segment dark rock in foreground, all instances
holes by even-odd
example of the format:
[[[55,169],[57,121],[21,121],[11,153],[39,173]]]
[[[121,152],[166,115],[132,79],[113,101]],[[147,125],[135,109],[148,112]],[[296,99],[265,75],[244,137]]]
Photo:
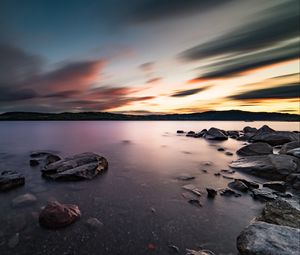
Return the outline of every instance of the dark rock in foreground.
[[[212,127],[214,128],[210,128],[206,133],[205,136],[206,139],[213,140],[227,140],[228,138],[226,134],[224,134],[224,132],[219,129]]]
[[[295,141],[291,142],[284,144],[281,148],[279,152],[281,154],[287,154],[287,152],[293,149],[298,148],[300,147],[300,141]]]
[[[261,155],[265,155],[272,154],[273,152],[273,148],[269,144],[261,142],[257,142],[257,143],[250,144],[245,146],[241,148],[237,151],[237,154],[241,156],[250,156]]]
[[[69,181],[78,180],[82,180],[86,179],[89,180],[94,178],[94,177],[107,170],[108,166],[107,160],[103,157],[94,153],[86,153],[78,154],[71,157],[68,157],[62,160],[46,165],[42,171],[43,176],[55,180]]]
[[[244,157],[232,162],[229,166],[235,169],[245,171],[249,173],[254,175],[263,177],[274,180],[279,180],[283,179],[290,174],[295,173],[300,171],[299,166],[299,160],[293,156],[285,155],[268,155],[264,156],[252,156]]]
[[[286,179],[287,183],[294,189],[296,190],[300,190],[300,173],[296,174],[290,174]]]
[[[252,196],[255,200],[256,199],[263,201],[273,200],[277,198],[277,195],[268,189],[264,188],[260,189],[255,189],[251,190],[252,194]]]
[[[229,188],[244,192],[246,192],[248,190],[248,186],[246,184],[239,180],[235,180],[231,182],[228,185]]]
[[[237,239],[237,247],[241,255],[291,255],[298,254],[299,250],[299,240],[300,230],[298,229],[285,226],[280,226],[263,222],[255,222],[250,225],[241,232]]]
[[[0,175],[0,191],[5,191],[21,186],[25,184],[25,177],[22,175],[16,172],[12,171],[3,171]]]
[[[260,217],[258,217],[258,220],[273,224],[282,225],[295,228],[300,228],[300,207],[297,201],[289,201],[281,199],[275,199],[277,200],[271,202],[267,202]]]
[[[206,188],[207,192],[207,197],[209,198],[213,198],[217,195],[217,191],[214,189],[210,188]]]
[[[76,220],[80,218],[81,214],[79,209],[77,205],[67,204],[61,204],[56,201],[52,201],[54,202],[49,202],[46,206],[41,212],[39,216],[39,222],[41,226],[47,228],[52,229],[56,229],[65,227],[75,222]]]

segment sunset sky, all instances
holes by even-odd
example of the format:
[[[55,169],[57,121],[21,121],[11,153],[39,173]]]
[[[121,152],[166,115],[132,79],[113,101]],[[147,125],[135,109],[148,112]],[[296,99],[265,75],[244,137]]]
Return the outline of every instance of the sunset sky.
[[[299,98],[300,94],[299,79],[299,1],[293,0],[119,0],[0,0],[0,112],[19,111],[52,112],[104,111],[120,113],[142,114],[155,113],[184,113],[236,109],[250,111],[257,111],[299,113]]]

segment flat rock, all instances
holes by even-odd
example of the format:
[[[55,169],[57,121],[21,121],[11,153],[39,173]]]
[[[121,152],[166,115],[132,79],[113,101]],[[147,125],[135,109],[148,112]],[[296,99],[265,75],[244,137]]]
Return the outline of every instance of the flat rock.
[[[257,156],[252,156],[244,157],[232,162],[230,165],[230,167],[235,169],[244,171],[257,176],[263,177],[274,180],[283,179],[291,173],[295,173],[300,171],[299,167],[299,159],[292,156],[286,155],[277,155],[273,155]]]
[[[233,181],[229,183],[228,182],[228,187],[232,189],[240,191],[245,192],[248,190],[248,186],[243,182],[239,180],[235,180]]]
[[[221,130],[213,127],[211,128],[206,132],[205,137],[206,139],[213,140],[227,140],[228,138],[226,134],[223,134],[225,133]]]
[[[0,191],[5,191],[21,186],[25,184],[25,177],[22,175],[16,172],[12,171],[4,171],[0,173]]]
[[[226,188],[222,190],[221,189],[220,194],[221,196],[225,196],[229,197],[232,196],[239,197],[242,195],[238,193],[231,189],[227,188]]]
[[[281,192],[285,192],[286,190],[286,185],[284,181],[269,181],[271,182],[267,182],[263,184],[263,187],[265,187]]]
[[[188,185],[184,185],[182,188],[191,192],[198,196],[201,196],[201,191],[195,186],[191,184],[186,184]]]
[[[176,178],[176,179],[186,181],[195,179],[195,177],[190,175],[186,175],[185,174],[181,175],[177,177]]]
[[[258,131],[255,135],[251,137],[251,140],[255,142],[265,142],[273,146],[277,145],[281,145],[287,143],[295,141],[299,141],[299,134],[293,133],[295,132],[283,131],[264,132],[260,132]]]
[[[28,193],[21,195],[17,197],[12,200],[12,205],[13,207],[17,207],[28,206],[33,204],[37,202],[37,198],[32,194]]]
[[[252,196],[255,200],[256,199],[264,201],[273,200],[277,198],[277,195],[268,189],[264,188],[260,189],[255,189],[251,190],[252,194]]]
[[[47,204],[41,212],[39,216],[39,222],[41,226],[47,228],[52,229],[56,229],[65,227],[73,223],[78,219],[80,218],[81,214],[81,213],[77,205],[69,204],[60,204],[60,203],[56,201],[52,201]]]
[[[237,151],[237,154],[241,156],[248,156],[263,155],[272,154],[273,152],[273,148],[269,144],[261,142],[257,142],[257,143],[250,144],[245,146],[241,148]]]
[[[279,153],[282,154],[287,154],[287,152],[293,149],[298,148],[300,147],[300,141],[292,141],[294,142],[290,142],[283,145],[280,149]]]
[[[262,214],[258,218],[258,220],[273,224],[282,225],[295,228],[300,228],[300,212],[299,203],[296,201],[290,201],[281,199],[277,199],[271,202],[267,202],[263,210]]]
[[[263,222],[254,222],[244,229],[238,237],[237,240],[237,247],[241,255],[291,255],[298,254],[299,250],[299,238],[300,230],[298,229],[285,226],[280,226]]]
[[[55,180],[70,181],[79,180],[83,180],[87,179],[88,180],[92,179],[101,173],[102,173],[108,169],[108,164],[107,160],[103,157],[94,153],[87,152],[85,153],[79,154],[63,159],[45,166],[42,170],[42,175],[47,178]]]
[[[255,189],[259,188],[259,184],[255,182],[250,181],[243,179],[235,179],[241,181],[242,182],[246,185],[248,185],[246,186],[250,189],[251,188],[255,188]]]

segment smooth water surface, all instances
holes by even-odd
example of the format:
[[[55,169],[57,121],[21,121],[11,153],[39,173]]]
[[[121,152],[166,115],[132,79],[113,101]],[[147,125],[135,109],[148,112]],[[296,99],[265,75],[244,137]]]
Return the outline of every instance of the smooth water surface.
[[[298,123],[272,122],[241,122],[161,121],[129,122],[123,121],[45,122],[0,122],[0,170],[17,170],[26,176],[26,186],[4,193],[0,193],[0,254],[36,254],[87,254],[91,255],[118,254],[138,255],[143,254],[172,254],[173,250],[167,245],[176,245],[180,250],[179,254],[185,254],[185,249],[196,249],[200,247],[209,249],[218,254],[237,254],[235,240],[241,230],[260,212],[263,204],[246,195],[238,198],[217,196],[214,200],[207,199],[205,190],[208,186],[216,189],[225,188],[230,180],[213,175],[223,169],[228,169],[228,165],[237,156],[228,156],[216,150],[220,146],[233,153],[245,143],[231,139],[223,142],[213,142],[200,138],[191,138],[176,134],[177,129],[200,131],[204,128],[216,127],[226,130],[240,130],[247,125],[258,127],[266,124],[277,130],[299,130]],[[63,156],[90,151],[101,154],[108,159],[109,167],[108,172],[91,181],[75,182],[54,182],[42,179],[39,167],[29,167],[30,152],[37,150],[52,150]],[[49,199],[55,199],[63,203],[77,204],[81,208],[82,215],[81,219],[67,228],[55,231],[40,228],[37,217],[39,212]],[[13,208],[10,203],[15,197],[25,193],[32,193],[38,198],[38,202],[32,206],[21,208]],[[188,203],[187,193],[181,186],[191,183],[204,192],[200,199],[202,208]],[[95,232],[87,228],[85,221],[90,217],[97,217],[103,224],[102,228]],[[19,232],[19,241],[15,248],[9,248],[8,241]],[[195,180],[181,181],[175,178],[184,174],[195,176]],[[254,178],[236,172],[233,177]],[[149,244],[155,248],[149,250]]]

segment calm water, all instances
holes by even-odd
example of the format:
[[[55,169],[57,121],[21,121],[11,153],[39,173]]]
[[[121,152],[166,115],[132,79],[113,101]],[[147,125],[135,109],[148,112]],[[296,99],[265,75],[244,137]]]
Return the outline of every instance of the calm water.
[[[196,249],[200,247],[212,250],[217,254],[236,254],[235,241],[238,234],[261,209],[263,204],[246,195],[238,198],[230,198],[218,196],[213,200],[208,200],[205,195],[205,187],[225,188],[230,180],[213,175],[221,169],[226,169],[228,165],[236,156],[227,156],[222,152],[216,151],[219,145],[234,153],[244,142],[231,139],[223,142],[209,142],[201,138],[197,139],[176,135],[176,129],[199,131],[213,126],[227,130],[241,129],[247,125],[258,127],[267,124],[276,130],[299,130],[298,123],[270,122],[162,122],[98,122],[0,122],[0,170],[16,170],[26,175],[26,186],[6,193],[0,193],[0,254],[31,254],[35,255],[42,254],[126,254],[130,255],[149,254],[173,254],[168,245],[173,244],[180,248],[180,254],[185,254],[185,249]],[[70,183],[56,183],[42,179],[38,168],[30,168],[29,163],[29,153],[34,150],[55,150],[62,156],[89,151],[99,153],[109,160],[109,169],[107,173],[91,181]],[[39,228],[36,216],[40,209],[52,197],[63,203],[73,203],[79,205],[83,217],[74,224],[62,230],[52,231]],[[182,193],[186,192],[181,187],[186,184],[193,184],[204,192],[201,198],[202,208],[189,204]],[[31,193],[37,196],[38,202],[33,206],[15,209],[11,205],[12,198],[25,193]],[[90,217],[96,217],[104,224],[99,232],[91,232],[84,223]],[[19,244],[13,249],[8,248],[7,242],[15,233],[19,233]],[[195,176],[196,180],[180,181],[175,178],[183,173]],[[153,252],[148,250],[148,244],[154,244],[156,248]],[[236,172],[235,177],[251,177]],[[213,162],[209,167],[204,163],[208,161]]]

